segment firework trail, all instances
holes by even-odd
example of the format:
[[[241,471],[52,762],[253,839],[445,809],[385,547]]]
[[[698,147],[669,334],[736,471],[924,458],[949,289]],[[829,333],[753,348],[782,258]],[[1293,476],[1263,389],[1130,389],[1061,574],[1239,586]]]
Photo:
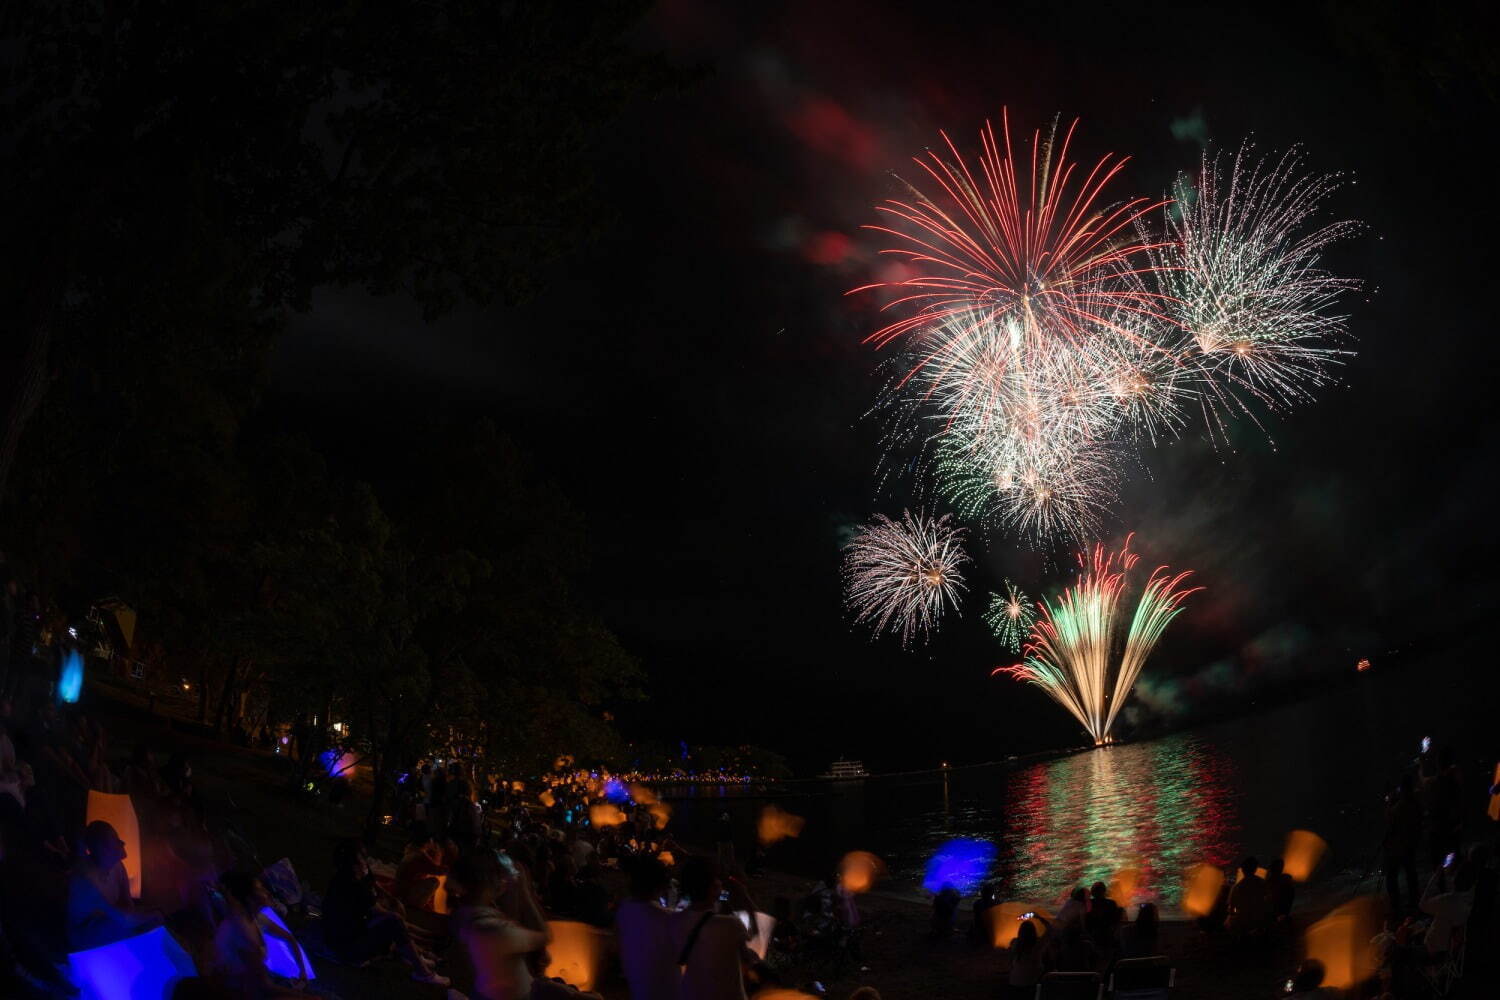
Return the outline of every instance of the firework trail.
[[[1150,575],[1128,620],[1120,611],[1130,574],[1139,560],[1130,550],[1132,534],[1118,552],[1106,553],[1102,545],[1076,555],[1083,575],[1054,602],[1043,601],[1021,663],[993,670],[1037,685],[1078,719],[1098,745],[1109,741],[1112,726],[1153,648],[1188,596],[1203,588],[1183,586],[1191,571],[1171,575],[1164,565]],[[1117,660],[1114,654],[1123,631],[1123,648]]]
[[[995,635],[1011,652],[1020,653],[1024,641],[1030,634],[1036,619],[1035,607],[1024,592],[1007,578],[1005,594],[991,593],[990,608],[984,617]]]
[[[935,470],[937,492],[967,516],[1039,539],[1093,535],[1116,494],[1122,460],[1161,438],[1178,435],[1199,408],[1220,431],[1226,414],[1249,414],[1251,399],[1278,410],[1306,398],[1329,381],[1328,366],[1340,354],[1327,343],[1344,332],[1345,320],[1332,312],[1342,294],[1358,286],[1320,268],[1323,250],[1356,227],[1341,222],[1306,231],[1336,179],[1303,175],[1295,152],[1273,163],[1256,161],[1244,150],[1227,165],[1208,157],[1196,186],[1179,183],[1178,200],[1116,199],[1108,192],[1127,160],[1110,154],[1086,171],[1067,158],[1076,125],[1035,134],[1017,156],[1006,119],[999,133],[986,125],[977,162],[968,164],[945,134],[946,154],[931,152],[915,161],[931,184],[931,196],[911,185],[912,201],[891,200],[878,207],[890,223],[868,227],[892,239],[899,274],[851,292],[883,290],[896,317],[865,340],[898,349],[880,404],[888,419],[886,449],[893,456],[914,446],[927,457],[916,466]]]
[[[918,631],[924,638],[937,624],[947,603],[957,607],[960,593],[965,589],[961,568],[970,561],[962,548],[964,530],[953,525],[951,515],[934,518],[906,511],[899,522],[878,514],[847,545],[844,571],[846,603],[854,612],[857,623],[871,623],[876,633],[888,630],[900,633],[903,645],[908,645]]]

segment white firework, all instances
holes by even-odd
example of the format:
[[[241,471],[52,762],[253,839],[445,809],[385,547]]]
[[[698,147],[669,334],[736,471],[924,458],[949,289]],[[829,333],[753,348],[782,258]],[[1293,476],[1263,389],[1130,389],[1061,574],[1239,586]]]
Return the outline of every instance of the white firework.
[[[847,545],[844,572],[846,604],[855,612],[855,622],[870,624],[876,632],[900,633],[903,645],[908,645],[919,632],[923,639],[935,628],[947,604],[956,608],[965,585],[961,569],[970,561],[962,546],[965,530],[952,524],[951,514],[935,518],[906,511],[898,522],[878,513]]]

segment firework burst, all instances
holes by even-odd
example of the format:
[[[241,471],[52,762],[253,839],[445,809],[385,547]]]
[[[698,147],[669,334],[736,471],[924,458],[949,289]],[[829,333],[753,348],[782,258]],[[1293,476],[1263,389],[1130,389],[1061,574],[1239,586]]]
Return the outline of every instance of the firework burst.
[[[1335,304],[1358,283],[1331,275],[1319,266],[1324,249],[1356,228],[1348,222],[1310,228],[1312,218],[1335,185],[1333,178],[1302,175],[1296,153],[1270,163],[1242,153],[1227,164],[1207,157],[1196,186],[1179,185],[1179,201],[1115,197],[1110,192],[1127,160],[1109,154],[1087,170],[1068,159],[1076,125],[1033,134],[1017,153],[1005,120],[999,133],[987,124],[972,166],[944,134],[944,149],[915,160],[931,189],[877,206],[889,223],[868,227],[891,239],[900,265],[892,279],[852,290],[884,292],[895,317],[865,340],[897,349],[880,406],[887,418],[887,453],[896,457],[915,447],[925,458],[913,466],[936,471],[937,491],[963,514],[1039,539],[1093,535],[1114,499],[1122,460],[1164,437],[1177,436],[1200,407],[1221,431],[1226,414],[1250,414],[1252,400],[1276,409],[1307,398],[1328,380],[1328,365],[1338,353],[1326,344],[1345,329]]]
[[[1101,544],[1076,556],[1083,575],[1054,602],[1043,602],[1020,664],[997,668],[991,673],[1005,673],[1038,686],[1076,717],[1098,745],[1109,741],[1112,727],[1152,650],[1189,595],[1203,588],[1183,586],[1191,571],[1171,575],[1164,565],[1150,575],[1128,620],[1121,610],[1129,576],[1139,559],[1130,549],[1132,534],[1118,552],[1107,553]],[[1115,655],[1123,633],[1120,656]]]
[[[1358,224],[1344,220],[1318,226],[1314,220],[1339,183],[1336,175],[1304,174],[1300,152],[1294,149],[1277,158],[1257,158],[1247,145],[1231,158],[1205,155],[1197,182],[1179,180],[1175,211],[1167,213],[1167,241],[1153,252],[1161,287],[1171,300],[1174,325],[1184,340],[1178,356],[1188,359],[1203,399],[1221,428],[1223,411],[1256,416],[1247,396],[1276,411],[1311,399],[1313,391],[1331,382],[1330,368],[1344,352],[1335,346],[1347,337],[1347,317],[1337,310],[1342,295],[1360,288],[1359,281],[1332,275],[1320,263],[1329,246],[1358,232]]]
[[[989,608],[985,617],[992,631],[1002,644],[1015,653],[1020,653],[1023,642],[1030,634],[1036,619],[1035,607],[1024,592],[1010,581],[1005,580],[1006,594],[992,593]]]
[[[855,613],[855,622],[871,624],[875,632],[891,631],[901,634],[903,645],[908,645],[918,632],[924,639],[936,626],[947,604],[957,607],[960,594],[965,588],[962,570],[969,560],[962,548],[964,530],[952,524],[951,514],[936,518],[907,511],[899,522],[878,514],[847,545],[844,571],[846,603]]]

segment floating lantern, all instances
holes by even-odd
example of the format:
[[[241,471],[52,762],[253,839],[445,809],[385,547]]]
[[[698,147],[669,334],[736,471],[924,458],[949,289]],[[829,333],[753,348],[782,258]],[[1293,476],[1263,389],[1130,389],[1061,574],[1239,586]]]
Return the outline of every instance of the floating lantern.
[[[1196,917],[1208,916],[1216,906],[1224,880],[1223,872],[1217,866],[1209,864],[1199,864],[1189,869],[1184,879],[1183,910]]]
[[[1283,852],[1284,870],[1296,883],[1307,882],[1327,849],[1327,843],[1315,833],[1303,830],[1294,830],[1288,834]]]
[[[582,991],[591,991],[597,979],[605,949],[606,934],[589,925],[574,921],[548,921],[548,927],[552,937],[546,948],[550,961],[545,974],[547,978],[557,978]]]

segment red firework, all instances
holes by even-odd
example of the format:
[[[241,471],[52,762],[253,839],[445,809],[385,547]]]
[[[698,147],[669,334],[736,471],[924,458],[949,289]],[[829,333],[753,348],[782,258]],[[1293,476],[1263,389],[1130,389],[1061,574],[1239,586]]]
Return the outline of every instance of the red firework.
[[[960,328],[1021,318],[1081,345],[1092,328],[1126,333],[1111,316],[1123,311],[1159,318],[1158,296],[1138,279],[1153,269],[1150,252],[1161,245],[1141,240],[1136,222],[1168,202],[1139,197],[1108,204],[1103,193],[1130,159],[1106,153],[1079,184],[1074,181],[1082,171],[1067,157],[1077,120],[1070,124],[1058,146],[1056,125],[1044,139],[1041,129],[1033,132],[1029,169],[1018,170],[1005,114],[999,140],[990,121],[980,133],[979,181],[946,133],[941,134],[952,160],[932,151],[914,160],[942,191],[937,199],[910,185],[915,203],[890,199],[876,208],[906,226],[865,226],[900,242],[880,252],[902,257],[915,273],[903,280],[872,282],[847,293],[889,288],[894,294],[881,311],[914,306],[914,311],[867,336],[865,342],[883,346],[907,333],[960,321]],[[951,335],[944,350],[954,348]]]

